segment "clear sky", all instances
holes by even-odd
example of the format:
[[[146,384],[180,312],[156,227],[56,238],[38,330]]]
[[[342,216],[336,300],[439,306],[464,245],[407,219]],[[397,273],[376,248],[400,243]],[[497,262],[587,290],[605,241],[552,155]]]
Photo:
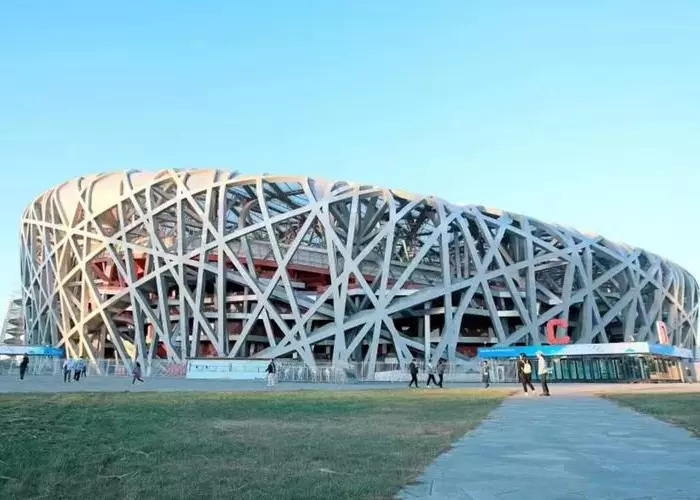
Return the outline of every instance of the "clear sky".
[[[698,225],[700,165],[700,1],[472,1],[462,0],[232,1],[136,1],[7,0],[0,2],[0,224],[0,312],[10,291],[19,287],[18,236],[21,213],[31,199],[49,187],[79,175],[108,170],[213,167],[252,173],[286,173],[361,181],[439,196],[451,201],[493,206],[596,232],[665,255],[700,276]]]

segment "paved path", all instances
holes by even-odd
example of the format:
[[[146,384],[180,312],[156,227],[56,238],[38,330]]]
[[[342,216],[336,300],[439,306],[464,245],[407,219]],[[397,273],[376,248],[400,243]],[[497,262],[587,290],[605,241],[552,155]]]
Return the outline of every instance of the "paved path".
[[[400,499],[461,500],[588,500],[597,499],[624,500],[700,500],[700,440],[693,438],[688,432],[593,396],[580,394],[576,396],[510,398],[480,426],[455,444],[453,449],[439,457],[425,472],[416,485],[406,487],[399,495]]]
[[[77,383],[64,384],[60,375],[54,376],[28,376],[23,382],[14,376],[0,376],[0,393],[46,393],[69,392],[122,392],[126,391],[143,392],[238,392],[261,391],[269,392],[303,390],[355,390],[378,389],[404,389],[407,383],[376,382],[335,384],[295,383],[283,382],[269,389],[264,381],[194,380],[174,377],[147,377],[144,384],[131,385],[131,377],[121,376],[90,376]],[[558,384],[551,384],[553,393],[560,394],[565,393],[569,395],[611,392],[700,392],[700,384]],[[446,383],[445,388],[466,388],[483,389],[480,383]],[[493,388],[520,392],[520,386],[516,384],[494,384]],[[423,383],[419,390],[436,390],[426,388]]]
[[[0,393],[45,393],[68,392],[122,392],[126,391],[141,392],[208,392],[238,392],[261,391],[269,392],[303,390],[355,390],[378,389],[401,389],[406,387],[406,383],[375,382],[336,384],[296,383],[283,382],[269,389],[264,381],[195,380],[173,377],[160,377],[146,378],[144,384],[131,385],[131,377],[103,376],[90,376],[77,383],[72,382],[68,384],[63,383],[61,375],[54,376],[29,376],[23,382],[12,376],[0,376]],[[555,393],[572,395],[611,392],[700,392],[700,384],[558,384],[552,384],[552,389]],[[467,388],[482,389],[482,385],[477,383],[447,383],[445,388]],[[495,384],[493,389],[504,389],[519,392],[521,387],[516,384]],[[423,384],[419,390],[436,390],[426,388]]]
[[[406,389],[407,383],[374,382],[368,383],[324,384],[282,382],[268,389],[265,381],[201,380],[161,377],[146,378],[144,383],[132,384],[132,377],[100,376],[89,376],[78,382],[64,383],[61,376],[38,376],[28,377],[21,381],[17,377],[0,376],[0,393],[51,393],[74,392],[202,392],[251,392],[260,391],[269,392],[311,390],[333,390]],[[480,384],[459,383],[446,385],[446,388],[481,388]],[[515,384],[503,388],[516,389]],[[422,387],[417,391],[433,390]]]

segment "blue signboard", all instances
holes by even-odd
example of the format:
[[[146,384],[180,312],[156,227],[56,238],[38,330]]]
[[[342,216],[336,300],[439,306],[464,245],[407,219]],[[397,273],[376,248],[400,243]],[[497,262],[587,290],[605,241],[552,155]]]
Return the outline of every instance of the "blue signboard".
[[[49,346],[37,346],[15,345],[0,344],[0,355],[22,355],[26,354],[32,356],[42,356],[63,357],[64,353],[64,348],[57,348]]]

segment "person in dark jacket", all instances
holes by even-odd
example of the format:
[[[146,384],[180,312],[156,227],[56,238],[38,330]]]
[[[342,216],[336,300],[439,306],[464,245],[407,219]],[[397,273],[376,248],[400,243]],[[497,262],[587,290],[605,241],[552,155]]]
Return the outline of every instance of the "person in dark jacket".
[[[529,395],[528,390],[528,386],[533,394],[535,390],[531,382],[532,372],[532,366],[527,358],[526,358],[524,353],[521,353],[519,358],[517,362],[517,370],[519,379],[522,383],[523,389],[526,395]]]
[[[141,378],[142,376],[142,370],[141,366],[139,362],[136,362],[134,368],[132,372],[133,377],[132,382],[132,386],[137,380],[143,383],[145,381]]]
[[[63,370],[63,377],[64,383],[70,383],[72,371],[72,360],[71,360],[67,357],[64,361],[62,366]]]
[[[418,367],[415,361],[413,359],[409,365],[409,371],[411,376],[411,380],[408,387],[410,388],[414,383],[416,388],[418,388]]]
[[[432,363],[428,362],[426,365],[426,368],[428,372],[427,387],[430,387],[431,381],[435,386],[439,385],[435,377],[435,370],[433,367]]]
[[[271,360],[266,369],[267,377],[267,386],[270,387],[275,385],[275,382],[276,366],[273,358],[273,360]]]
[[[81,368],[81,359],[79,358],[75,360],[74,361],[73,368],[74,372],[73,373],[73,377],[74,381],[79,382],[82,371]]]
[[[486,389],[490,387],[490,367],[487,361],[483,359],[481,367],[482,377],[482,381],[484,384]]]
[[[444,360],[440,359],[437,366],[438,378],[438,386],[443,389],[443,383],[444,375],[446,367],[446,362],[445,364]]]
[[[25,353],[19,366],[20,378],[20,380],[23,380],[25,376],[28,367],[29,361],[28,355]]]
[[[542,391],[541,396],[550,396],[548,385],[548,380],[550,369],[544,356],[542,352],[537,352],[538,366],[538,374],[540,379]]]

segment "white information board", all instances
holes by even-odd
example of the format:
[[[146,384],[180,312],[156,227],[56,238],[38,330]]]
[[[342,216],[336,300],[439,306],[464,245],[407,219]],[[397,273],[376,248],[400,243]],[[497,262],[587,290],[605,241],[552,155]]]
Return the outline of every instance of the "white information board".
[[[266,369],[270,360],[259,360],[247,359],[243,360],[227,359],[192,359],[187,361],[187,367],[186,378],[191,379],[211,379],[244,380],[262,380],[266,378]]]

